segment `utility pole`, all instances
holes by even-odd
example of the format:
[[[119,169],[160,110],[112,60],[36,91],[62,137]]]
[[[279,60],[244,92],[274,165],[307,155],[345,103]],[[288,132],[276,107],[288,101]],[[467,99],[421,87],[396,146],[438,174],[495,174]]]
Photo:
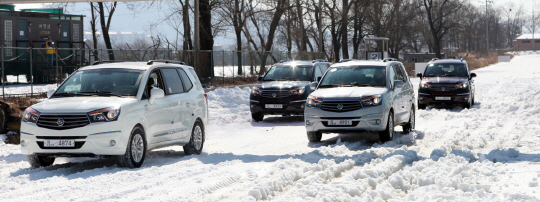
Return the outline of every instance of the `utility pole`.
[[[200,68],[198,65],[199,61],[200,43],[200,34],[199,29],[200,31],[199,16],[200,18],[199,9],[199,0],[195,0],[194,17],[194,22],[195,26],[194,31],[194,45],[195,51],[194,60],[194,67],[197,71],[199,67]]]
[[[536,24],[535,23],[535,2],[534,0],[533,8],[532,23],[533,30],[532,37],[532,48],[534,52],[535,50],[535,36],[534,38]]]
[[[484,0],[485,2],[486,11],[485,9],[486,21],[486,52],[488,56],[489,54],[489,24],[488,7],[488,3],[493,3],[493,1],[488,0]]]

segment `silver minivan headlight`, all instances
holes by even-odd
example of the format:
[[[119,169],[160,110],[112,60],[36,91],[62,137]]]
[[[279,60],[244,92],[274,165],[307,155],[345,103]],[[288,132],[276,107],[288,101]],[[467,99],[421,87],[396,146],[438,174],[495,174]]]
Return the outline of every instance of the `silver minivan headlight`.
[[[363,106],[374,106],[381,105],[382,101],[382,96],[380,95],[375,95],[366,97],[360,99]]]

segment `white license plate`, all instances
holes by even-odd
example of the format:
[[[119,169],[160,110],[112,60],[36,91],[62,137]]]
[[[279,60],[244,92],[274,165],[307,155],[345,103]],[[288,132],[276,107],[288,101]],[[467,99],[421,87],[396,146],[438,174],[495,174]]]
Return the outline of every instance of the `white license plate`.
[[[435,97],[435,100],[451,100],[451,97]]]
[[[328,125],[352,125],[352,120],[329,120],[328,123]]]
[[[265,107],[268,108],[275,109],[279,109],[283,108],[283,105],[281,104],[266,104]]]
[[[73,140],[45,140],[44,143],[44,147],[75,147],[75,141]]]

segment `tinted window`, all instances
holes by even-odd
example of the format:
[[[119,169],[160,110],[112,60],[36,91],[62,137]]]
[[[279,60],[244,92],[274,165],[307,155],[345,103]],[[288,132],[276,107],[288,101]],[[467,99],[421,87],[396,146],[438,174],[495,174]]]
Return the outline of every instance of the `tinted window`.
[[[311,77],[313,73],[313,66],[309,65],[310,66],[300,66],[282,65],[278,65],[280,66],[275,66],[270,69],[262,81],[266,81],[283,80],[285,81],[288,80],[311,81]]]
[[[315,70],[314,79],[312,80],[317,81],[318,76],[319,77],[322,77],[322,75],[321,71],[319,67],[321,66],[319,65],[318,64],[315,68]]]
[[[386,77],[385,67],[377,66],[349,66],[347,67],[334,67],[329,70],[321,82],[320,87],[327,87],[350,86],[376,86],[381,87],[386,86]]]
[[[329,64],[322,64],[319,66],[321,69],[322,74],[324,74],[327,70],[329,66],[327,65]]]
[[[165,90],[167,94],[174,94],[184,92],[183,84],[182,83],[180,79],[180,77],[176,69],[163,69],[163,75],[166,85],[166,90]]]
[[[182,80],[182,81],[185,87],[187,93],[193,86],[193,85],[191,81],[185,71],[181,69],[178,69],[179,74],[180,73]]]
[[[447,64],[441,63],[437,63],[439,64],[429,64],[425,71],[425,76],[428,77],[440,77],[444,76],[451,77],[468,77],[467,68],[464,64],[460,63],[451,63]]]
[[[400,67],[401,66],[399,66],[396,64],[392,65],[392,66],[396,74],[397,80],[401,80],[401,81],[405,82],[405,78],[403,77],[403,73]]]
[[[146,84],[144,92],[142,97],[143,101],[144,99],[148,99],[150,96],[150,92],[152,88],[158,88],[164,90],[162,78],[160,73],[158,70],[154,70],[149,76],[148,80]]]

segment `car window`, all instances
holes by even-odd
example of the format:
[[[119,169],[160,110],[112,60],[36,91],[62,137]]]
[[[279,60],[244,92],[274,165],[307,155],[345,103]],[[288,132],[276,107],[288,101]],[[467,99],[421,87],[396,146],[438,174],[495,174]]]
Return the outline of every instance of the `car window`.
[[[158,88],[163,90],[164,89],[163,85],[163,81],[160,73],[159,70],[154,70],[149,76],[145,89],[143,93],[142,100],[147,99],[150,97],[150,92],[152,88]]]
[[[403,78],[405,79],[404,82],[409,81],[409,77],[407,72],[403,65],[404,64],[399,64],[399,66],[401,70]]]
[[[263,79],[263,81],[289,80],[307,81],[311,81],[311,78],[313,74],[313,66],[311,65],[307,66],[307,65],[302,66],[284,65],[276,65],[270,69]]]
[[[329,66],[328,65],[328,64],[323,64],[319,65],[320,68],[323,75],[327,70]]]
[[[181,69],[177,69],[177,70],[180,75],[182,79],[182,81],[185,87],[185,91],[188,92],[193,86],[191,79],[189,78],[185,71]]]
[[[390,84],[393,89],[394,83],[394,81],[397,80],[397,76],[395,71],[394,68],[389,68],[389,74]]]
[[[319,77],[322,77],[322,73],[319,67],[320,67],[320,65],[316,65],[315,68],[314,77],[313,81],[317,81],[318,76]]]
[[[59,88],[55,95],[65,93],[65,94],[90,93],[110,93],[125,96],[136,96],[139,85],[143,77],[143,72],[138,70],[134,70],[118,68],[99,69],[83,70],[78,71],[68,78]],[[102,96],[111,96],[106,94],[102,94]],[[93,95],[97,97],[101,95]]]
[[[376,86],[381,87],[386,86],[385,67],[377,66],[344,66],[340,67],[334,67],[328,70],[323,78],[320,83],[320,87],[328,86],[326,87],[351,86]]]
[[[180,93],[184,92],[184,88],[182,82],[178,73],[176,70],[177,69],[162,69],[165,82],[166,86],[166,90],[165,90],[167,94],[173,94]]]
[[[398,64],[393,64],[392,66],[396,74],[396,80],[400,80],[404,82],[405,82],[405,78],[403,77],[403,73],[400,67],[401,66],[396,65]]]
[[[201,83],[194,69],[189,69],[189,71],[196,80],[193,82],[196,84],[201,87],[202,87]]]
[[[468,77],[467,67],[464,64],[460,63],[438,63],[436,64],[429,64],[426,69],[425,72],[424,76],[429,77],[445,77],[443,76],[450,77]]]

